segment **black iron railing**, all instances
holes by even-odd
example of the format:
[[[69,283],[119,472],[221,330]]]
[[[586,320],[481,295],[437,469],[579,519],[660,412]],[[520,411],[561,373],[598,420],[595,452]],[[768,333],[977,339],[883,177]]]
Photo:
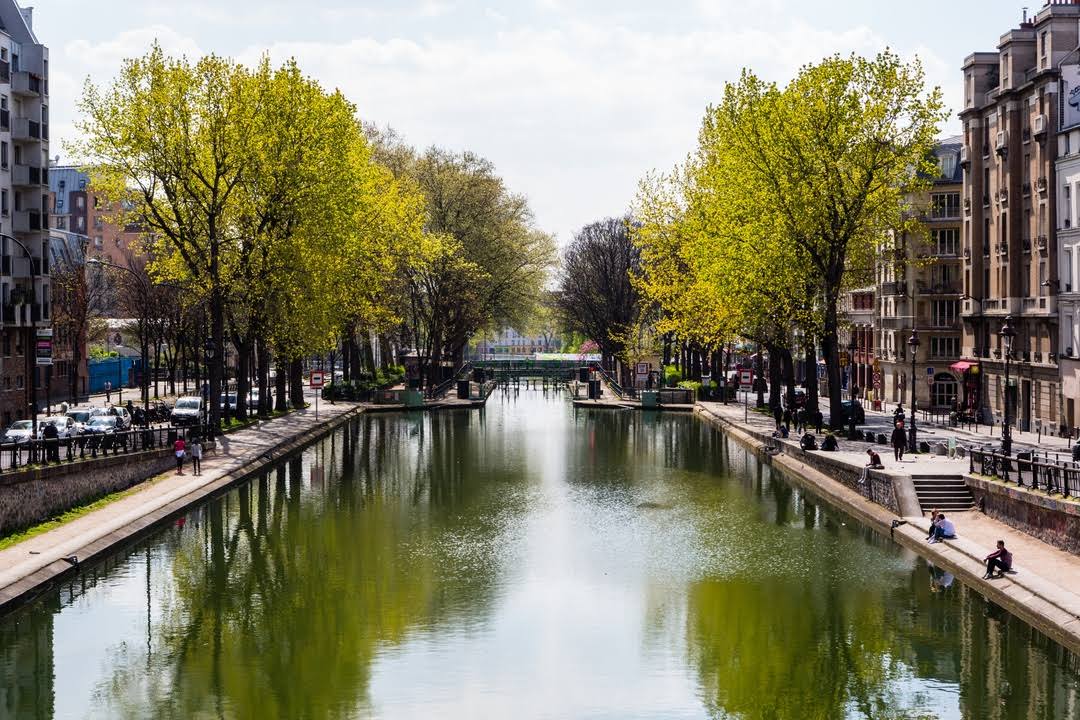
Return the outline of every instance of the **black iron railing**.
[[[428,397],[432,399],[440,398],[455,388],[456,384],[459,379],[467,379],[470,375],[473,366],[472,362],[465,362],[449,379],[437,385],[429,391]]]
[[[974,450],[970,451],[970,473],[998,478],[1004,482],[1015,482],[1018,487],[1025,487],[1035,490],[1041,490],[1049,494],[1059,494],[1065,497],[1075,496],[1076,491],[1080,484],[1080,464],[1075,462],[1057,461],[1044,457],[1041,461],[1030,453],[1022,452],[1007,456],[995,451]]]
[[[84,460],[172,448],[178,434],[188,440],[194,437],[207,437],[205,428],[197,426],[185,428],[162,427],[158,428],[143,428],[99,434],[89,434],[51,440],[34,440],[17,443],[0,443],[0,472],[10,472],[29,465],[56,465]]]

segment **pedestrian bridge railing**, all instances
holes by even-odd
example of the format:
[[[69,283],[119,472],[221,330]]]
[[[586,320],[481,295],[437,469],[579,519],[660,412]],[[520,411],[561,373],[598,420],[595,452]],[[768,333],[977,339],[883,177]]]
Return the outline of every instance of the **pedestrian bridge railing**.
[[[1075,496],[1080,485],[1080,463],[1056,460],[1045,457],[1041,460],[1029,452],[1019,452],[1014,455],[1007,455],[991,450],[970,450],[970,473],[997,478],[1007,483],[1014,482],[1017,486],[1043,491],[1049,494],[1059,494],[1065,497]]]

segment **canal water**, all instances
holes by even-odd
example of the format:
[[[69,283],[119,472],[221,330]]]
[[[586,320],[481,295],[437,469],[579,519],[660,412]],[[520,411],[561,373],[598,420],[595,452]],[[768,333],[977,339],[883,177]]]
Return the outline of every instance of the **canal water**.
[[[0,719],[13,718],[691,718],[1057,719],[1080,717],[1080,661],[945,574],[817,501],[707,425],[688,415],[574,410],[561,394],[526,391],[493,394],[486,411],[364,416],[278,467],[195,511],[0,622]]]

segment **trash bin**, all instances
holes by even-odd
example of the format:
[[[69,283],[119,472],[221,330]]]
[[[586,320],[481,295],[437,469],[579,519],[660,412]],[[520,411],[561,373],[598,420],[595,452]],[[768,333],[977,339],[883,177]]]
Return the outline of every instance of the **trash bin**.
[[[470,396],[470,384],[469,380],[459,380],[457,383],[457,395],[458,399],[468,400]]]
[[[422,407],[423,403],[423,394],[416,390],[407,390],[401,392],[402,399],[406,408],[411,408]]]
[[[587,367],[580,367],[578,370],[578,381],[583,383],[590,382],[590,369]]]

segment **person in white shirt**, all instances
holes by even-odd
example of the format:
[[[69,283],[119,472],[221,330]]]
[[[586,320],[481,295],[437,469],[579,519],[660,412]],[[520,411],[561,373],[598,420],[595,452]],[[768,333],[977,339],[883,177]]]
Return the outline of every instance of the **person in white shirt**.
[[[932,543],[939,542],[946,539],[956,539],[956,533],[955,527],[951,520],[948,520],[943,513],[938,513],[938,521],[934,529],[933,536],[928,541]]]

